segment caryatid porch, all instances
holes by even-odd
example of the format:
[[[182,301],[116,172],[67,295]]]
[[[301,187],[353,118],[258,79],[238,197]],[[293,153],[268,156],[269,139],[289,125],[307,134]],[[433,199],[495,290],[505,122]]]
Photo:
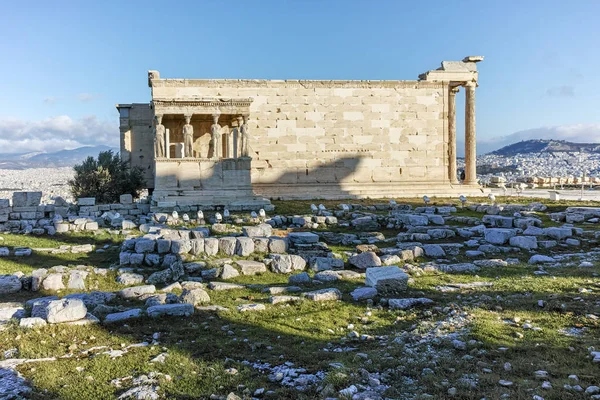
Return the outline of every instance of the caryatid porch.
[[[234,99],[209,98],[190,101],[169,101],[153,100],[152,105],[154,110],[155,154],[155,160],[170,159],[208,159],[212,160],[235,159],[242,157],[249,157],[249,130],[248,125],[249,109],[252,99]]]
[[[192,100],[166,100],[154,99],[151,104],[154,114],[154,127],[155,155],[154,159],[155,179],[153,198],[159,206],[186,205],[221,205],[232,206],[237,200],[252,209],[264,204],[268,205],[269,201],[254,196],[251,183],[250,133],[248,123],[250,116],[249,109],[252,99],[201,98]]]

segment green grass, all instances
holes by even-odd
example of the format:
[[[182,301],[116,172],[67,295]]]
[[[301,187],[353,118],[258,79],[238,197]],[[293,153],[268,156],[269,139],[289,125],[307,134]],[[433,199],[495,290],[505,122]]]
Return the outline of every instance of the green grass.
[[[11,251],[17,247],[26,247],[42,249],[49,248],[58,248],[63,245],[68,246],[87,244],[93,244],[98,249],[106,245],[112,246],[105,253],[95,253],[97,252],[74,254],[69,252],[61,254],[54,254],[44,251],[34,251],[30,257],[17,257],[13,256],[0,258],[0,274],[9,274],[20,271],[26,274],[38,268],[46,268],[58,265],[92,265],[98,267],[107,267],[118,259],[118,249],[112,248],[114,246],[120,246],[123,238],[105,233],[97,235],[90,233],[74,233],[69,235],[44,236],[40,237],[27,235],[3,234],[0,243],[0,247],[8,247]]]
[[[349,295],[362,281],[344,281],[303,287],[306,291],[335,286],[345,294],[342,301],[321,303],[305,302],[285,305],[271,305],[262,287],[287,285],[288,276],[269,273],[253,276],[240,276],[230,281],[254,286],[232,291],[209,291],[211,303],[227,307],[229,311],[199,312],[188,318],[139,319],[108,326],[49,326],[26,331],[13,324],[0,331],[0,353],[16,347],[20,357],[30,358],[71,356],[53,361],[20,365],[19,371],[33,383],[35,399],[113,399],[132,386],[126,379],[120,389],[111,384],[111,380],[157,372],[168,375],[157,379],[161,395],[171,399],[204,399],[213,394],[226,395],[230,392],[250,395],[258,388],[275,391],[270,399],[319,399],[327,396],[339,397],[336,391],[360,382],[363,372],[382,372],[388,398],[448,398],[447,388],[457,387],[456,399],[496,399],[506,394],[512,399],[531,399],[534,393],[548,399],[584,399],[590,396],[563,389],[569,374],[578,374],[582,388],[599,383],[600,366],[591,362],[588,347],[598,348],[600,321],[590,318],[590,314],[600,315],[600,264],[590,268],[565,267],[547,269],[550,275],[534,275],[537,268],[526,264],[530,252],[515,253],[522,263],[501,268],[482,269],[475,274],[450,274],[431,272],[415,275],[403,297],[428,297],[435,301],[433,305],[404,311],[390,311],[387,307],[352,301]],[[40,267],[81,264],[107,267],[118,260],[118,248],[106,252],[75,255],[37,252],[29,258],[0,258],[0,273],[27,272]],[[312,373],[325,370],[324,392],[318,392],[316,386],[302,393],[270,381],[266,374],[244,364],[244,360],[279,365],[288,360]],[[0,246],[54,247],[85,243],[119,245],[122,239],[105,235],[77,234],[49,238],[5,234]],[[453,333],[443,325],[451,310],[466,313],[470,321],[460,339],[469,343],[466,350],[455,349],[448,338],[419,345],[420,335],[435,332],[442,336]],[[91,357],[81,351],[102,345],[117,350],[135,343],[150,342],[157,331],[161,335],[158,344],[132,349],[114,360],[98,351]],[[312,202],[276,202],[278,214],[289,215],[306,212]],[[454,283],[467,283],[477,281],[493,282],[493,286],[442,293],[436,287]],[[545,392],[533,374],[537,370],[548,370],[554,390]],[[118,290],[113,273],[89,285],[104,290]],[[263,303],[267,308],[264,312],[239,313],[236,306],[246,303]],[[0,301],[25,300],[45,293],[26,293],[3,297]],[[329,245],[331,250],[340,254],[354,250],[353,246]],[[371,340],[352,339],[347,335],[353,330],[377,339]],[[476,377],[477,388],[465,387],[465,376]],[[457,215],[481,218],[482,214],[460,209]],[[149,363],[153,357],[166,352],[166,363]],[[115,300],[114,305],[140,306],[142,302]],[[557,247],[543,253],[572,252],[573,248]],[[578,329],[581,334],[573,337],[562,333],[562,329]],[[513,387],[504,388],[497,384],[500,379],[514,381]],[[522,329],[525,322],[542,329],[538,331]],[[352,346],[357,351],[337,352],[332,350]],[[562,201],[553,211],[574,204]],[[545,212],[540,217],[546,226],[551,224]],[[382,203],[386,200],[363,200],[364,204]],[[594,245],[585,244],[582,251],[595,250]],[[341,202],[324,202],[329,209]],[[227,374],[227,368],[236,368],[237,374]],[[385,232],[386,237],[393,237],[398,231]],[[512,366],[509,372],[503,366],[508,362]],[[581,287],[592,291],[580,294]],[[415,198],[415,207],[423,203]],[[458,256],[457,261],[469,261]]]

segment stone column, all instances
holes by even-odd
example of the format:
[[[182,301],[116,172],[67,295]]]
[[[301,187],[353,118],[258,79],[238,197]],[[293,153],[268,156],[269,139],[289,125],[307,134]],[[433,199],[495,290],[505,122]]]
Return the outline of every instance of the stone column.
[[[166,158],[170,158],[170,129],[166,129],[165,132],[165,156]]]
[[[459,91],[459,87],[450,87],[449,90],[448,119],[448,139],[449,175],[450,183],[458,183],[457,177],[456,154],[456,95]]]
[[[131,137],[131,128],[129,125],[129,120],[127,119],[121,118],[120,125],[119,130],[120,128],[120,155],[122,160],[129,163],[131,160],[131,152],[132,148]]]
[[[476,169],[476,126],[475,103],[475,92],[476,82],[468,82],[464,85],[466,90],[465,102],[465,179],[464,184],[473,185],[477,184]]]
[[[239,143],[241,139],[241,128],[243,123],[243,119],[242,115],[238,115],[236,118],[237,123],[237,127],[234,131],[233,146],[233,156],[234,158],[238,158],[238,153]]]

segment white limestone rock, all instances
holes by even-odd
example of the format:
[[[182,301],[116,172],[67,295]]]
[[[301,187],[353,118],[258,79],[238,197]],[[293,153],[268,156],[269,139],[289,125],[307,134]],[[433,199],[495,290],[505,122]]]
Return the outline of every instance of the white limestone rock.
[[[244,289],[245,287],[244,285],[232,283],[220,282],[212,282],[209,284],[209,288],[216,291],[231,290]]]
[[[42,286],[44,290],[53,291],[62,290],[66,288],[63,282],[63,274],[59,273],[53,273],[46,276],[42,282]]]
[[[240,268],[242,275],[254,275],[263,273],[267,271],[266,265],[264,263],[255,261],[247,260],[238,260],[234,263]]]
[[[237,269],[236,269],[232,266],[229,264],[224,264],[220,274],[220,278],[223,279],[228,280],[226,279],[231,279],[240,275],[240,274]]]
[[[106,324],[120,322],[132,319],[140,318],[142,315],[142,310],[138,308],[134,308],[136,309],[131,309],[123,312],[113,313],[106,315],[103,322]]]
[[[42,311],[42,316],[47,322],[52,324],[76,321],[85,318],[87,313],[87,309],[83,301],[79,299],[61,299],[59,300],[55,300],[48,302]]]
[[[292,232],[288,234],[288,239],[294,244],[309,244],[318,243],[319,241],[319,236],[313,233],[307,232]]]
[[[357,255],[353,256],[348,259],[348,263],[360,269],[365,269],[373,267],[377,267],[382,265],[381,259],[373,252],[364,252]]]
[[[218,253],[219,249],[219,239],[215,238],[205,238],[204,243],[204,250],[207,256],[214,256]]]
[[[136,253],[149,253],[155,251],[156,246],[156,242],[155,240],[147,239],[142,238],[142,239],[137,240],[135,244],[135,249]]]
[[[553,227],[547,227],[549,228],[544,228],[544,235],[553,239],[560,240],[568,238],[566,237],[570,237],[573,235],[573,231],[571,228]]]
[[[296,296],[282,295],[278,295],[280,296],[271,296],[268,301],[272,304],[290,303],[293,302],[300,302],[304,300],[304,298]]]
[[[516,236],[510,238],[509,243],[511,246],[516,247],[527,250],[537,249],[538,247],[537,240],[536,236]]]
[[[248,237],[238,237],[237,240],[235,252],[238,256],[246,257],[250,255],[254,252],[254,242],[252,238]]]
[[[325,257],[313,257],[310,268],[314,271],[318,272],[323,271],[335,269],[343,269],[344,265],[344,261],[342,259]]]
[[[358,301],[367,299],[371,299],[377,296],[378,293],[376,288],[370,287],[361,287],[354,289],[350,294],[355,301]]]
[[[422,247],[426,256],[428,257],[435,258],[444,257],[446,256],[446,252],[444,250],[440,245],[436,244],[426,244],[422,246]]]
[[[235,237],[222,237],[218,239],[219,249],[222,253],[228,256],[232,256],[235,255],[236,245],[237,247],[237,241]]]
[[[184,316],[188,317],[194,313],[194,306],[191,304],[166,304],[162,305],[158,305],[147,308],[147,313],[149,317],[153,318],[157,318],[163,316]]]
[[[367,268],[366,273],[365,285],[370,287],[374,287],[380,295],[387,296],[401,293],[406,291],[408,282],[408,275],[402,271],[398,266],[386,266],[384,267]]]
[[[341,277],[338,271],[328,270],[327,271],[323,271],[319,272],[314,275],[314,279],[321,282],[332,282],[337,281],[341,279]]]
[[[15,293],[21,290],[22,284],[19,278],[15,275],[0,275],[0,295],[5,294],[10,294]]]
[[[291,284],[307,284],[311,282],[312,281],[310,277],[306,272],[303,272],[298,274],[292,275],[288,278],[288,282]]]
[[[539,254],[535,254],[537,255],[534,255],[529,259],[528,264],[538,264],[551,263],[557,261],[551,257]]]
[[[268,251],[271,253],[278,254],[282,254],[287,252],[288,248],[288,242],[287,238],[271,237],[270,239],[269,237],[268,247]]]
[[[139,286],[122,289],[119,293],[119,297],[127,299],[128,298],[136,298],[147,294],[151,294],[156,292],[156,287],[153,285],[142,285],[144,286]]]
[[[208,303],[210,302],[210,297],[206,291],[200,288],[196,288],[194,289],[185,289],[182,293],[180,299],[181,303],[191,304],[195,306],[199,304]]]
[[[263,304],[243,304],[237,306],[238,311],[241,312],[261,311],[265,310],[266,306]]]
[[[296,270],[304,270],[306,266],[306,262],[301,256],[295,255],[272,254],[270,257],[271,260],[269,266],[272,272],[277,273],[290,273]]]
[[[245,236],[250,237],[268,237],[272,235],[272,229],[271,225],[267,224],[260,224],[256,226],[243,226],[242,230]]]
[[[325,288],[327,289],[322,289],[314,291],[303,293],[303,296],[310,300],[319,302],[322,301],[331,301],[340,300],[342,297],[342,293],[336,288]]]
[[[501,245],[507,243],[512,236],[513,238],[516,234],[516,231],[512,229],[498,228],[491,228],[485,230],[484,235],[486,241],[492,244]]]
[[[38,327],[46,326],[47,324],[46,320],[42,318],[38,317],[30,317],[28,318],[23,318],[19,321],[19,325],[21,328],[28,329],[32,329]]]
[[[396,309],[405,310],[416,306],[417,305],[425,305],[432,304],[433,300],[426,298],[405,298],[401,299],[389,299],[388,304],[390,309]]]
[[[8,302],[6,303],[0,303],[0,324],[6,323],[14,318],[18,319],[23,318],[26,314],[25,310],[22,303],[14,302]]]

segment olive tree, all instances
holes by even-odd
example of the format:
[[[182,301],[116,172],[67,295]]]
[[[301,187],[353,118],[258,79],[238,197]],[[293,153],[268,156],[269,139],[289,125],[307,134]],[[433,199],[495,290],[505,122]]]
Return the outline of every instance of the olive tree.
[[[90,156],[80,164],[74,166],[75,177],[69,183],[72,193],[75,198],[84,197],[95,197],[97,202],[101,204],[114,203],[119,202],[119,198],[121,194],[130,194],[135,198],[146,187],[142,169],[138,166],[130,168],[127,162],[121,160],[119,154],[110,150],[108,151],[100,152],[97,159]]]

